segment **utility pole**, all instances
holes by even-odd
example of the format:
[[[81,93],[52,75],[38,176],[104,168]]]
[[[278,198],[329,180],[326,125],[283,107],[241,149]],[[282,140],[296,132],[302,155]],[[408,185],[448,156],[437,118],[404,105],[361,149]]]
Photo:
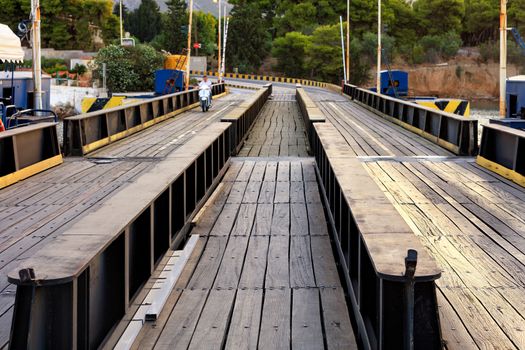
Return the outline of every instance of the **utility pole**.
[[[381,17],[381,0],[378,0],[378,38],[377,59],[377,80],[376,85],[377,89],[377,93],[381,94],[381,56],[382,52],[381,35],[382,27],[381,29],[382,24]]]
[[[227,16],[225,20],[224,35],[223,45],[222,56],[223,54],[222,61],[222,65],[221,70],[224,75],[225,69],[225,58],[227,41],[228,29],[229,22],[229,18]]]
[[[219,10],[218,23],[218,78],[220,82],[221,80],[221,61],[222,57],[221,52],[221,39],[222,35],[221,14],[221,8],[222,8],[221,4],[221,0],[213,0],[214,3],[218,3]]]
[[[193,5],[193,0],[190,0],[190,5],[189,20],[188,29],[187,48],[188,48],[187,52],[186,69],[185,86],[185,90],[189,90],[190,74],[190,70],[191,48],[191,43],[192,27]]]
[[[344,35],[343,33],[343,23],[342,16],[340,16],[340,23],[341,41],[342,56],[343,62],[343,66],[344,80],[346,83],[347,79],[346,63],[345,58],[346,60],[345,53]]]
[[[42,94],[41,61],[41,49],[40,26],[40,11],[39,0],[31,0],[31,5],[32,33],[33,78],[34,86],[34,109],[42,109]]]
[[[499,111],[500,117],[506,117],[506,90],[507,68],[507,0],[500,0],[500,88],[499,107]]]
[[[123,0],[120,0],[119,3],[120,22],[120,44],[122,47],[123,43]]]
[[[346,82],[348,83],[350,79],[350,0],[347,0],[347,23],[346,28],[347,26],[346,41],[346,71],[347,69],[346,76]]]

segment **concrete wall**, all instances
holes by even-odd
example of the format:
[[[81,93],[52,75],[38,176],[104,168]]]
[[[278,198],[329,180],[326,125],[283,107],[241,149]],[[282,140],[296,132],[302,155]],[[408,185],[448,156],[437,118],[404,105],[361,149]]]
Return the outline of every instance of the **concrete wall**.
[[[74,87],[51,85],[51,106],[63,105],[68,104],[73,105],[77,113],[81,113],[81,106],[82,100],[86,97],[106,97],[107,95],[102,89]]]
[[[207,58],[204,56],[193,56],[195,57],[191,57],[190,66],[190,70],[195,71],[206,71],[207,69]]]
[[[81,50],[56,50],[52,48],[42,48],[42,57],[49,58],[58,58],[66,60],[77,59],[89,57],[94,57],[96,54],[96,52],[85,52]],[[32,59],[32,49],[24,47],[24,59],[27,60]]]

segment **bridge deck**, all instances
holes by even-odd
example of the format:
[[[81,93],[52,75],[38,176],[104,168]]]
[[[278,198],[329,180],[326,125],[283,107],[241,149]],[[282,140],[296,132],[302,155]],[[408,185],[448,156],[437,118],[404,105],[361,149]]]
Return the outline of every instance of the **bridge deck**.
[[[331,246],[312,160],[292,161],[246,161],[233,162],[223,181],[193,233],[200,235],[199,243],[167,303],[170,307],[164,309],[155,325],[146,325],[134,346],[136,348],[203,349],[218,348],[222,344],[231,349],[244,348],[279,349],[290,347],[316,349],[329,348],[352,349],[355,343],[348,313]]]
[[[263,108],[260,116],[255,123],[251,132],[248,136],[239,156],[261,157],[276,156],[293,156],[304,157],[308,156],[306,130],[294,94],[281,93],[279,94],[274,94],[272,99],[267,102]]]
[[[447,348],[479,348],[524,349],[525,343],[525,189],[476,165],[473,159],[452,156],[449,152],[383,119],[357,104],[339,95],[328,93],[309,94],[320,103],[330,122],[336,125],[370,173],[443,269],[442,277],[437,281],[442,331]]]
[[[219,120],[222,113],[235,106],[232,106],[252,93],[248,90],[236,90],[231,94],[215,101],[214,108],[205,115],[197,109],[191,110],[116,143],[110,145],[91,155],[91,159],[67,158],[64,164],[37,175],[0,191],[0,346],[8,342],[16,287],[7,283],[7,273],[14,269],[20,261],[31,256],[45,244],[64,231],[83,215],[116,193],[139,175],[151,168],[152,162],[156,162],[192,138],[194,134],[208,125]]]

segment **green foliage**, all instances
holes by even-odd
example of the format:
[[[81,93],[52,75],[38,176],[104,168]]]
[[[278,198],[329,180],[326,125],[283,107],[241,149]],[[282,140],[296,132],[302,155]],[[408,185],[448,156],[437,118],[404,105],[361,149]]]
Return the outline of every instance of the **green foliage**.
[[[193,13],[193,22],[192,31],[193,43],[198,42],[202,45],[201,49],[198,49],[200,55],[205,55],[209,56],[213,55],[217,48],[217,38],[218,40],[217,31],[218,21],[212,14],[199,11]]]
[[[432,35],[438,35],[445,32],[454,31],[459,34],[462,29],[462,20],[465,14],[465,7],[464,0],[417,0],[414,5],[414,11],[421,24],[423,32]]]
[[[84,65],[80,64],[76,64],[72,71],[70,72],[78,74],[78,76],[81,76],[87,72],[87,67]]]
[[[186,10],[186,4],[185,0],[169,0],[166,4],[168,7],[168,12],[162,15],[162,32],[157,36],[152,44],[159,49],[163,49],[174,54],[180,54],[187,45],[187,32],[183,31],[183,26],[188,26],[188,16]]]
[[[52,47],[56,49],[70,49],[95,50],[102,46],[94,39],[99,36],[107,43],[118,36],[118,18],[112,14],[112,0],[42,0],[41,5],[42,31],[42,47]],[[21,20],[29,18],[30,8],[30,0],[0,0],[0,23],[8,24],[13,30],[17,25]]]
[[[270,51],[271,43],[271,37],[261,13],[258,7],[251,3],[243,3],[234,7],[230,15],[228,41],[226,55],[226,63],[229,68],[238,68],[240,73],[251,73],[258,69],[262,63],[263,59],[267,56]]]
[[[306,75],[307,72],[305,68],[306,52],[307,48],[311,43],[310,37],[299,32],[288,32],[285,36],[275,39],[273,43],[272,54],[278,61],[277,69],[290,77],[300,77]]]
[[[343,73],[342,68],[342,57],[340,45],[340,33],[339,25],[324,25],[316,28],[311,37],[311,44],[307,46],[306,52],[307,56],[306,65],[312,76],[323,81],[331,81],[335,83],[342,80]]]
[[[161,31],[161,16],[159,7],[155,0],[142,0],[140,6],[132,12],[128,14],[128,24],[129,32],[136,37],[142,42],[151,42]]]
[[[163,63],[164,57],[149,45],[140,44],[134,47],[123,47],[115,45],[111,45],[100,50],[97,55],[94,62],[94,78],[102,79],[103,64],[106,63],[107,81],[107,87],[112,92],[149,91],[153,89],[154,77],[154,72],[162,67]]]
[[[462,43],[461,39],[457,33],[453,32],[447,32],[440,35],[427,35],[421,38],[420,41],[421,45],[426,52],[425,57],[426,55],[425,61],[434,63],[437,62],[440,57],[449,58],[454,56],[460,48]]]

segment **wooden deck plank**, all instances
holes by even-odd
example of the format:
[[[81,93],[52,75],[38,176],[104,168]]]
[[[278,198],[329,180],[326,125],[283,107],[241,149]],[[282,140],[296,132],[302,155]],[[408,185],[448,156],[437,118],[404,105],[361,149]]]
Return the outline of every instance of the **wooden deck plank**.
[[[271,350],[278,349],[290,349],[291,329],[290,330],[291,319],[291,289],[267,289],[264,296],[261,325],[258,348],[262,350],[267,349]]]
[[[303,288],[316,287],[316,283],[313,270],[313,266],[310,242],[310,236],[292,236],[290,242],[290,286],[293,288]]]
[[[321,318],[320,301],[319,289],[294,289],[292,292],[292,342],[292,349],[307,349],[315,350],[324,348],[323,334]]]
[[[237,295],[225,348],[234,350],[239,349],[256,349],[258,344],[263,298],[263,290],[242,289],[237,291]]]
[[[289,267],[289,236],[271,236],[268,254],[268,261],[267,265],[265,287],[268,288],[277,288],[288,287],[290,286]]]
[[[269,244],[270,237],[266,236],[252,236],[249,240],[248,248],[239,284],[239,289],[261,289],[264,287]]]
[[[236,290],[212,290],[209,295],[197,325],[190,344],[189,349],[201,350],[202,349],[221,349],[225,343],[231,316],[233,309],[233,305],[236,293]]]
[[[340,306],[345,304],[344,294],[342,288],[320,288],[321,306],[323,316],[323,320],[327,349],[339,349],[356,350],[358,349],[347,309]]]

